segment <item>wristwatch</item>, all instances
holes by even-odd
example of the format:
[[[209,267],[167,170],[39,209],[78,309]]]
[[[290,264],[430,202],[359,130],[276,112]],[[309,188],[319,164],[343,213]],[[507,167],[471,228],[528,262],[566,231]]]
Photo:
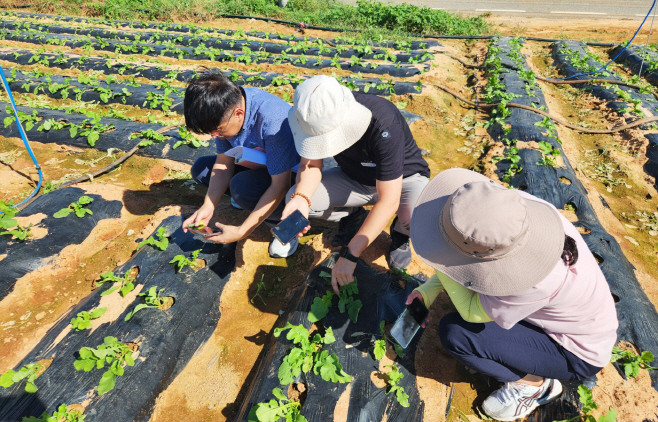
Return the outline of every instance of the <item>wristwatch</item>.
[[[354,263],[357,263],[359,258],[351,254],[348,247],[344,247],[341,252],[340,256]]]

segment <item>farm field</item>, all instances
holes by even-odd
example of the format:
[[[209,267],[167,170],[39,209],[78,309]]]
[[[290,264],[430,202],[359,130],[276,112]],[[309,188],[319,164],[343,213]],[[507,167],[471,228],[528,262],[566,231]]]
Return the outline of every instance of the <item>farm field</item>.
[[[548,23],[523,26],[503,20],[494,22],[499,36],[489,39],[420,39],[367,42],[340,33],[309,30],[302,34],[287,26],[253,20],[217,19],[202,24],[133,22],[38,14],[0,9],[0,61],[45,180],[40,195],[15,216],[14,233],[0,235],[0,373],[24,368],[35,376],[0,389],[0,421],[54,413],[61,404],[86,416],[86,421],[251,421],[257,408],[275,398],[277,406],[311,421],[481,421],[477,406],[495,388],[461,367],[441,349],[437,331],[439,319],[454,309],[443,293],[431,309],[431,324],[403,354],[388,340],[389,312],[416,278],[388,273],[384,255],[390,240],[385,232],[365,251],[356,272],[358,289],[320,306],[327,289],[322,271],[329,271],[338,249],[330,245],[339,225],[315,222],[296,254],[286,260],[268,257],[269,230],[261,226],[248,240],[225,246],[206,243],[181,230],[182,217],[200,205],[206,190],[191,179],[190,167],[196,158],[214,153],[214,140],[185,131],[182,104],[186,81],[205,68],[219,68],[240,85],[261,87],[291,103],[295,86],[314,74],[334,75],[351,90],[386,96],[403,112],[433,174],[452,167],[470,168],[517,189],[525,190],[554,204],[580,229],[603,269],[618,306],[620,347],[625,350],[658,352],[658,50],[633,45],[600,78],[608,82],[557,84],[546,79],[571,77],[598,69],[620,51],[616,44],[631,37],[635,23],[622,23],[605,33],[588,33],[586,21],[573,23],[572,33]],[[610,363],[589,386],[599,408],[592,412],[597,417],[614,407],[620,421],[658,420],[658,373],[645,370],[625,380],[623,365]],[[5,91],[0,89],[0,201],[19,203],[33,191],[39,177],[21,139]],[[578,395],[575,384],[556,402],[529,417],[534,421],[566,420],[577,416]],[[289,352],[314,347],[313,368],[282,378],[279,368]],[[246,215],[223,197],[214,217],[229,225],[242,221]],[[415,256],[408,272],[421,280],[433,272]],[[560,39],[553,42],[527,40],[522,35]],[[644,56],[643,77],[634,76]],[[128,153],[125,161],[98,172]]]

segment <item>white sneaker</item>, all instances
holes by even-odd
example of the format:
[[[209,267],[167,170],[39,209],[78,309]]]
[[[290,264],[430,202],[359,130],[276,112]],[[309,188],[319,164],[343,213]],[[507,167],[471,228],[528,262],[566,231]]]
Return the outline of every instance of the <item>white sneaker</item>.
[[[483,402],[482,409],[487,416],[500,421],[513,421],[527,416],[535,410],[538,406],[546,404],[558,398],[562,391],[562,385],[558,380],[550,379],[545,379],[543,384],[538,387],[528,385],[516,382],[511,382],[505,383],[502,387],[495,391]]]
[[[244,209],[231,197],[231,205],[235,208],[239,210],[240,210]]]
[[[295,237],[293,240],[286,245],[283,244],[276,238],[273,239],[269,246],[269,253],[271,257],[276,258],[286,258],[292,255],[297,250],[299,243],[299,238]]]

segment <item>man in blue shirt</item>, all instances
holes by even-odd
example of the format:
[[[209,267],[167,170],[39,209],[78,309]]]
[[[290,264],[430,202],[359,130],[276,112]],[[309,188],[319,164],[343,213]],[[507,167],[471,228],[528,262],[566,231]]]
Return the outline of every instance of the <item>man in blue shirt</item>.
[[[291,185],[292,169],[299,164],[300,158],[296,151],[292,134],[288,122],[288,112],[291,106],[281,99],[260,89],[239,87],[222,73],[209,71],[192,80],[187,87],[184,100],[184,112],[186,125],[189,130],[202,134],[211,134],[216,140],[217,154],[200,158],[194,163],[191,173],[194,178],[208,188],[203,205],[182,224],[185,231],[188,224],[197,224],[202,222],[207,226],[221,197],[229,189],[233,200],[242,208],[252,212],[239,227],[216,223],[221,233],[205,239],[223,244],[235,242],[245,238],[263,222],[271,226],[280,222],[284,196]],[[239,146],[265,151],[267,167],[250,169],[236,164],[234,158],[224,154],[230,149]],[[272,257],[288,257],[294,253],[298,245],[297,238],[285,246],[275,238],[270,245],[269,252]]]

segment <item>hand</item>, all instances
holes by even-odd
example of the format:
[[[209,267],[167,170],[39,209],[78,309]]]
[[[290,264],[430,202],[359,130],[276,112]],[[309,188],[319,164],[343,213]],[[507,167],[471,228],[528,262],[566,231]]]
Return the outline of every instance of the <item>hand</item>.
[[[303,198],[299,196],[294,196],[286,205],[282,213],[281,221],[289,216],[297,210],[299,210],[302,214],[302,215],[308,219],[309,213],[309,206],[307,201]],[[310,228],[310,225],[308,225],[296,236],[300,238],[308,232]]]
[[[188,231],[187,225],[192,224],[198,224],[203,221],[205,228],[201,231],[206,231],[204,232],[209,233],[212,231],[208,227],[210,219],[214,216],[214,205],[211,203],[204,203],[198,210],[184,221],[182,225],[183,231],[186,232]]]
[[[339,285],[343,286],[354,282],[354,278],[353,274],[356,266],[356,263],[341,257],[338,260],[334,266],[332,272],[332,286],[335,293],[339,295]]]
[[[413,300],[417,298],[424,304],[424,299],[419,291],[415,290],[407,297],[407,299],[405,303],[406,305],[410,305],[413,301]],[[425,328],[429,322],[429,317],[427,317],[421,325],[422,328]]]
[[[217,235],[206,237],[205,240],[217,243],[223,244],[227,244],[235,242],[242,240],[245,236],[240,226],[224,225],[219,223],[215,223],[215,226],[221,231],[216,234]]]

